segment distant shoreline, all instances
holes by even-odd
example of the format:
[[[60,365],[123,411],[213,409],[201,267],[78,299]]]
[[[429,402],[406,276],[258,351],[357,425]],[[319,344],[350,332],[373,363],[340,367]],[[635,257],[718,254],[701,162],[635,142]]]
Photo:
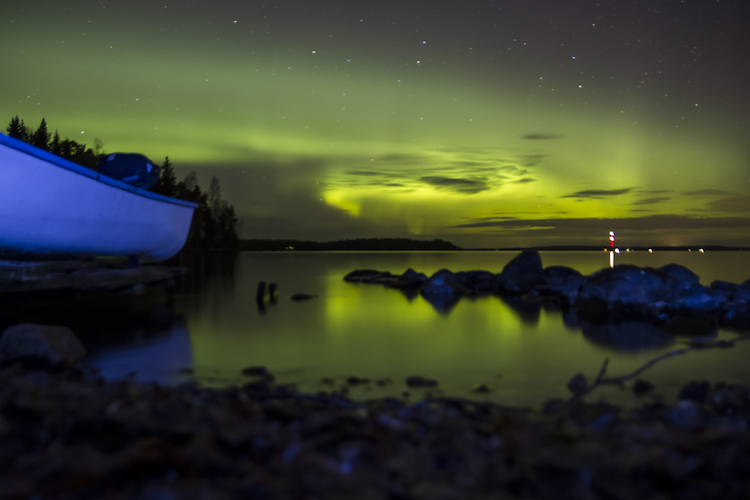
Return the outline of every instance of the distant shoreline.
[[[651,249],[653,252],[674,251],[694,251],[698,252],[702,251],[749,251],[750,247],[732,247],[713,245],[699,246],[701,245],[691,245],[689,246],[655,246],[647,247],[643,246],[623,247],[618,247],[621,253],[634,252],[647,252]],[[547,246],[525,247],[489,248],[473,248],[464,250],[477,251],[521,251],[526,249],[533,248],[539,251],[583,251],[602,252],[610,249],[603,246]]]
[[[239,247],[241,251],[459,251],[463,249],[447,241],[439,239],[431,240],[419,240],[404,238],[359,238],[326,242],[294,240],[263,240],[259,239],[245,240],[240,240]]]
[[[569,245],[525,247],[518,246],[510,247],[484,248],[462,248],[450,242],[441,239],[429,240],[420,240],[405,238],[358,238],[325,242],[285,239],[246,239],[240,240],[239,247],[241,251],[520,251],[530,248],[545,252],[553,251],[568,252],[602,252],[608,249],[604,245],[597,246]],[[750,247],[733,247],[717,245],[684,245],[680,246],[645,246],[619,247],[621,252],[646,252],[650,250],[654,252],[675,251],[750,251]]]

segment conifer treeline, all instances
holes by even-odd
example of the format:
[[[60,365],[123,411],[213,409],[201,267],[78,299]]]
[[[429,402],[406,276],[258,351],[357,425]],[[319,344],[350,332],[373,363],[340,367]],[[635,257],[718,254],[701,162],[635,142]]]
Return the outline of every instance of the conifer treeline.
[[[219,180],[216,176],[212,177],[208,192],[203,192],[199,187],[196,173],[192,170],[183,181],[177,182],[171,162],[167,156],[161,168],[161,175],[156,184],[150,188],[150,191],[167,196],[193,202],[198,204],[185,248],[196,249],[239,249],[239,227],[240,223],[233,206],[221,197]]]
[[[6,130],[9,136],[20,140],[85,167],[94,169],[98,162],[98,157],[101,152],[102,142],[95,138],[95,149],[87,148],[86,145],[67,138],[61,139],[57,129],[52,137],[44,117],[36,130],[28,126],[16,115],[11,120]]]
[[[184,248],[189,249],[239,249],[239,227],[240,223],[233,206],[221,198],[219,179],[214,176],[211,180],[208,192],[204,192],[199,188],[196,172],[190,172],[183,181],[177,182],[170,158],[166,157],[157,183],[148,190],[167,196],[197,203],[188,239]],[[6,130],[9,136],[15,138],[91,169],[96,170],[100,155],[103,154],[103,144],[99,139],[95,139],[95,149],[89,148],[85,145],[69,139],[61,139],[57,130],[52,137],[44,117],[36,130],[28,126],[16,115],[11,120]]]

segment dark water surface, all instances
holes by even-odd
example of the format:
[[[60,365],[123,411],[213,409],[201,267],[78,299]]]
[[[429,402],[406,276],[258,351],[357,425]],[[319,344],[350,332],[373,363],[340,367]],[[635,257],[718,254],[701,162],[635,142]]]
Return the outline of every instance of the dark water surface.
[[[345,283],[342,278],[353,269],[368,268],[401,273],[410,267],[428,275],[444,267],[456,272],[481,269],[499,273],[516,252],[364,252],[350,253],[326,252],[218,254],[190,262],[191,273],[152,310],[146,310],[140,327],[137,320],[130,328],[140,333],[119,342],[102,342],[92,347],[88,361],[113,378],[137,370],[139,379],[175,383],[191,377],[207,385],[220,386],[253,380],[239,372],[245,367],[263,365],[275,374],[278,383],[296,383],[302,391],[339,390],[349,376],[368,378],[373,382],[350,388],[350,395],[357,398],[398,395],[408,390],[412,399],[423,397],[425,390],[409,390],[403,380],[409,375],[420,375],[438,380],[441,393],[518,405],[536,405],[551,397],[568,396],[567,381],[579,371],[593,379],[605,358],[610,358],[609,376],[629,373],[653,357],[683,346],[684,338],[667,335],[638,324],[595,328],[565,325],[561,311],[539,307],[515,307],[494,296],[462,299],[450,308],[439,311],[420,296],[409,298],[400,292],[379,286]],[[735,348],[693,352],[663,361],[641,376],[655,384],[657,390],[672,397],[683,382],[694,379],[750,383],[750,341]],[[740,283],[750,276],[750,252],[712,252],[621,253],[616,262],[656,267],[673,262],[685,265],[698,274],[705,286],[718,279]],[[543,265],[567,265],[587,274],[609,265],[606,252],[543,252]],[[258,281],[278,283],[278,300],[259,309],[255,299]],[[628,391],[604,387],[592,395],[626,403],[635,401]],[[290,300],[294,293],[308,293],[317,297],[301,303]],[[492,390],[487,394],[474,394],[471,390],[482,383]],[[738,332],[720,331],[719,338],[732,338]]]

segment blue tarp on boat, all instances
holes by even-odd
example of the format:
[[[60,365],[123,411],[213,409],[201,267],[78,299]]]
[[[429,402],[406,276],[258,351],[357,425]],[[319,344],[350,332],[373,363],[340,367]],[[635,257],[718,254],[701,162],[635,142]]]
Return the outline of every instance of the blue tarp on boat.
[[[106,155],[101,155],[96,169],[102,174],[140,188],[147,189],[153,185],[158,181],[160,174],[160,167],[155,165],[152,161],[142,154],[132,153],[114,153]]]

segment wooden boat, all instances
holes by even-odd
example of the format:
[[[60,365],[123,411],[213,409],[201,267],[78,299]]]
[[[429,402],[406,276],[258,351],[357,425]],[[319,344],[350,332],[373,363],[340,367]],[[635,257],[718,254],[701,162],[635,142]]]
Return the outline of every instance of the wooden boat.
[[[0,252],[6,255],[20,254],[24,256],[67,255],[126,256],[155,261],[165,260],[179,252],[187,238],[196,204],[159,195],[111,178],[13,138],[0,133]]]

